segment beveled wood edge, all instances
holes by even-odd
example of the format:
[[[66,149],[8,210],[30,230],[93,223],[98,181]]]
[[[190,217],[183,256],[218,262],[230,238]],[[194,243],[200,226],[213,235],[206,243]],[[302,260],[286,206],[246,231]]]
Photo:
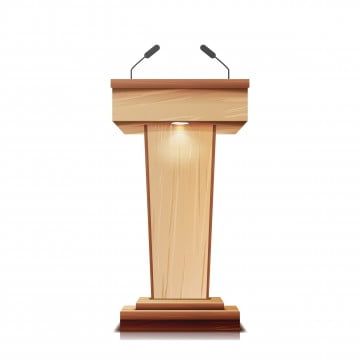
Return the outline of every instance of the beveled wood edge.
[[[148,132],[147,125],[144,125],[143,129],[144,131],[145,158],[146,176],[146,181],[147,203],[148,232],[149,250],[150,271],[151,291],[151,298],[155,297],[154,296],[154,291],[153,268],[153,263],[152,244],[152,240],[151,217],[151,212],[150,185],[149,166],[148,143]]]
[[[208,250],[207,277],[207,291],[206,295],[209,299],[210,277],[210,273],[211,255],[211,250],[212,230],[212,226],[213,204],[213,199],[214,179],[214,175],[215,157],[216,135],[216,126],[217,125],[213,124],[212,141],[211,175],[210,201],[209,218],[208,242]]]
[[[144,127],[148,124],[155,124],[153,123],[161,124],[172,123],[168,121],[153,121],[149,122],[149,121],[145,122],[137,121],[112,121],[124,134],[144,134]],[[220,121],[222,122],[217,121],[211,122],[213,121],[192,121],[189,123],[200,124],[211,124],[216,125],[216,134],[236,134],[248,121],[234,121],[228,122]]]
[[[248,89],[250,85],[249,83],[249,79],[132,79],[111,79],[111,88],[114,89]]]
[[[207,299],[154,299],[146,297],[140,297],[136,304],[136,310],[200,310],[224,310],[224,303],[220,297],[214,297]]]
[[[120,313],[120,321],[125,320],[223,320],[240,320],[240,312],[236,306],[224,306],[224,309],[220,310],[194,310],[190,309],[180,310],[162,310],[158,309],[154,310],[137,310],[135,306],[124,306]]]

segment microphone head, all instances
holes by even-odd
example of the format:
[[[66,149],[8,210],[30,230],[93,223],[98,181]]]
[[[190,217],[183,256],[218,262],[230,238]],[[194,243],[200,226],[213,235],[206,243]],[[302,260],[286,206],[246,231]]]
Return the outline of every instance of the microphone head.
[[[205,45],[201,45],[200,48],[201,50],[211,58],[215,58],[216,56],[215,52],[214,52],[209,48]]]
[[[160,49],[160,46],[158,45],[154,45],[153,47],[146,52],[145,52],[144,56],[145,58],[149,58],[154,54]]]

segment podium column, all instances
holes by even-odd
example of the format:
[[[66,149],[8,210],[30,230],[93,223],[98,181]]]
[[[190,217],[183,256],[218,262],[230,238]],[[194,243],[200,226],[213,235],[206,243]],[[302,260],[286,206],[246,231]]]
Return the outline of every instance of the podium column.
[[[209,282],[211,235],[212,202],[216,128],[211,124],[193,124],[183,125],[161,124],[150,124],[145,126],[145,134],[148,204],[152,297],[156,299],[207,299],[209,295]]]

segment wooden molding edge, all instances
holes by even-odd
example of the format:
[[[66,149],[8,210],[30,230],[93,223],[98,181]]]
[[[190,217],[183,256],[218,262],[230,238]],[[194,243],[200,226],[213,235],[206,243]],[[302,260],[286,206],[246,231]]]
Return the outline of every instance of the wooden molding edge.
[[[146,331],[157,332],[170,332],[177,331],[196,332],[201,331],[208,332],[216,331],[241,332],[240,317],[240,312],[236,306],[225,306],[224,310],[136,310],[134,306],[125,306],[120,313],[120,324],[119,328],[120,332],[142,332]]]
[[[140,297],[136,304],[136,310],[224,310],[224,303],[220,297],[214,297],[207,299],[153,299],[144,297]]]
[[[240,320],[236,319],[237,320],[160,320],[162,321],[154,320],[121,320],[119,328],[119,332],[232,332],[241,333],[241,327]]]
[[[246,89],[250,87],[249,79],[131,79],[111,79],[111,88],[114,89]]]
[[[210,123],[216,125],[216,134],[235,134],[245,125],[247,121],[231,122],[205,122],[190,122],[193,123],[209,124]],[[113,121],[116,126],[119,127],[124,134],[144,134],[144,128],[147,124],[152,123],[165,123],[156,121],[152,122],[135,122],[117,121]]]

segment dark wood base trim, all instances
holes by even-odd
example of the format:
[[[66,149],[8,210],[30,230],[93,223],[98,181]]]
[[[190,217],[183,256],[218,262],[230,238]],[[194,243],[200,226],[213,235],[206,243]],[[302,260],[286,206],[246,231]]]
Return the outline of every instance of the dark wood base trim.
[[[224,309],[205,309],[201,310],[197,309],[158,309],[140,310],[133,306],[124,306],[120,313],[120,324],[119,328],[120,332],[211,332],[241,332],[240,317],[240,312],[236,306],[224,306]]]
[[[127,320],[121,319],[120,324],[120,332],[240,332],[241,328],[239,319],[211,320]]]

